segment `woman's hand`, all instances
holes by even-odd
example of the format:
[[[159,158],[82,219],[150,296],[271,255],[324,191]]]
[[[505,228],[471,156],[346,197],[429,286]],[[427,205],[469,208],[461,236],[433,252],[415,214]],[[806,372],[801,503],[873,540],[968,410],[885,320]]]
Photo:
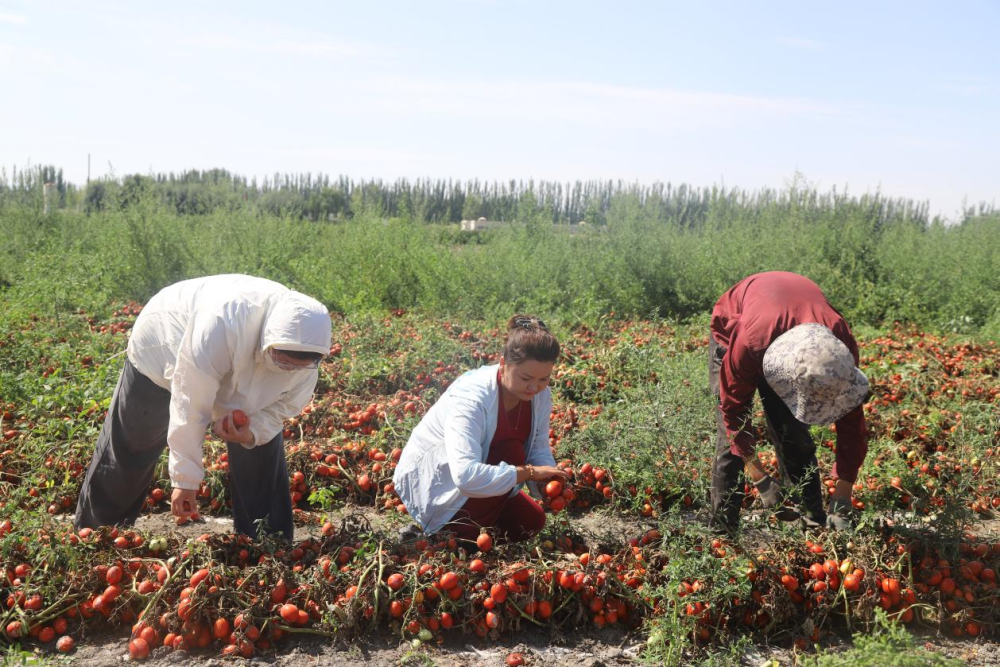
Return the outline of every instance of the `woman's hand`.
[[[250,447],[255,446],[255,437],[250,430],[250,418],[241,414],[240,422],[245,419],[245,423],[239,426],[235,425],[237,420],[233,418],[233,412],[215,421],[213,428],[214,435],[227,442],[233,442]]]
[[[198,519],[198,508],[196,490],[188,490],[175,487],[172,492],[171,497],[171,513],[181,520],[194,519]]]
[[[517,476],[517,483],[520,484],[530,480],[540,483],[547,481],[553,478],[558,478],[564,481],[569,479],[570,473],[563,469],[553,466],[525,466],[516,466]]]

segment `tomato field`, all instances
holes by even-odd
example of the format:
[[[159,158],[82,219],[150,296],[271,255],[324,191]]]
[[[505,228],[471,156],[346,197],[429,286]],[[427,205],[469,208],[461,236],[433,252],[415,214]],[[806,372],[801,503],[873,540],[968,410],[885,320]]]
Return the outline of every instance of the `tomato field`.
[[[0,574],[0,640],[12,656],[74,654],[93,642],[115,641],[134,661],[181,652],[192,659],[280,655],[310,637],[348,646],[377,640],[399,645],[401,660],[439,660],[451,645],[491,646],[531,631],[558,638],[576,634],[637,641],[636,659],[669,664],[738,660],[750,646],[784,646],[783,660],[821,661],[835,641],[880,632],[917,656],[925,654],[908,633],[995,647],[1000,627],[1000,530],[995,516],[1000,509],[1000,347],[982,338],[931,333],[903,326],[857,329],[874,397],[866,406],[871,448],[855,488],[856,532],[808,532],[779,522],[748,498],[741,532],[729,538],[713,534],[706,518],[709,466],[714,444],[713,399],[707,390],[707,324],[605,316],[555,329],[566,351],[556,371],[550,442],[559,465],[572,471],[572,483],[547,490],[547,528],[528,544],[509,544],[485,534],[476,545],[462,545],[445,535],[400,542],[406,514],[391,485],[392,470],[411,429],[450,382],[463,372],[495,360],[503,338],[497,321],[448,319],[396,309],[381,315],[334,316],[334,348],[322,368],[315,400],[284,428],[297,529],[295,544],[252,540],[194,525],[169,530],[168,515],[166,465],[159,470],[136,529],[72,530],[72,512],[121,364],[128,331],[141,306],[130,302],[105,313],[42,311],[5,318],[0,325]],[[205,441],[206,479],[198,494],[204,516],[227,517],[227,462],[223,443]],[[833,432],[815,428],[822,472],[831,469]],[[543,664],[530,650],[506,655],[506,664]],[[769,445],[758,450],[766,468],[776,465]]]

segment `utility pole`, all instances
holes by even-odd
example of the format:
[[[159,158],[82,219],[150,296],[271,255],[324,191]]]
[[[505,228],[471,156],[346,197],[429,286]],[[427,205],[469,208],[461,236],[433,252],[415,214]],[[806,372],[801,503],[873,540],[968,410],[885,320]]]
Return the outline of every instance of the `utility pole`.
[[[89,153],[88,154],[88,158],[87,179],[87,183],[89,186],[90,178],[90,161],[91,157]]]

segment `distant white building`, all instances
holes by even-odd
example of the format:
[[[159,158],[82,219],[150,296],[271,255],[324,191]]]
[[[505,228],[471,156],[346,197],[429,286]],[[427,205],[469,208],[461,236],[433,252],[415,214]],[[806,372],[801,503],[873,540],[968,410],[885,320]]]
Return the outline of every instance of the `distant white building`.
[[[502,221],[488,220],[484,217],[481,217],[475,220],[461,220],[461,230],[470,232],[499,227],[508,224],[508,223]]]
[[[511,224],[507,221],[487,220],[484,216],[474,220],[461,220],[460,227],[461,231],[466,232],[474,232],[503,226]],[[567,225],[558,225],[558,229],[565,229],[571,234],[583,232],[589,228],[586,222],[581,220],[579,223]]]

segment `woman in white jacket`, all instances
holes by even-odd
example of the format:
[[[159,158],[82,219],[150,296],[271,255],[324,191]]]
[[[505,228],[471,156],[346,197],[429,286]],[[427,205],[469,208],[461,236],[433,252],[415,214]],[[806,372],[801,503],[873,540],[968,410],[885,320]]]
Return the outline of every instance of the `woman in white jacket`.
[[[541,484],[555,477],[567,479],[567,473],[556,467],[549,444],[549,426],[552,401],[549,386],[552,370],[561,350],[558,342],[539,318],[518,315],[511,317],[500,363],[465,373],[455,381],[426,414],[410,436],[394,474],[394,486],[410,515],[428,535],[443,529],[451,530],[461,539],[474,540],[482,528],[496,528],[501,535],[513,540],[524,540],[541,530],[546,519],[542,508],[520,489],[525,482]]]
[[[184,281],[163,289],[143,308],[130,334],[124,366],[79,497],[75,522],[78,528],[132,524],[137,518],[163,449],[169,446],[169,474],[172,486],[171,509],[179,518],[197,514],[196,493],[204,477],[202,450],[207,426],[214,423],[214,434],[226,440],[235,531],[256,537],[258,520],[266,520],[269,531],[292,539],[292,511],[282,436],[283,420],[297,415],[309,401],[317,383],[319,361],[330,351],[331,323],[327,309],[316,300],[269,280],[242,275],[220,275]],[[238,428],[231,419],[236,409],[246,414],[247,422]]]

